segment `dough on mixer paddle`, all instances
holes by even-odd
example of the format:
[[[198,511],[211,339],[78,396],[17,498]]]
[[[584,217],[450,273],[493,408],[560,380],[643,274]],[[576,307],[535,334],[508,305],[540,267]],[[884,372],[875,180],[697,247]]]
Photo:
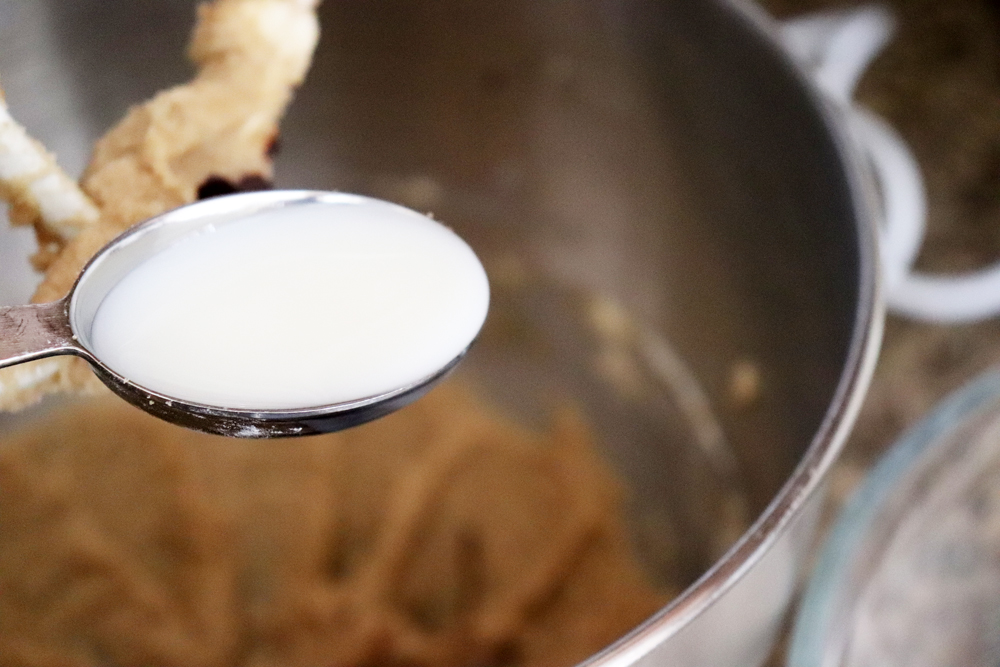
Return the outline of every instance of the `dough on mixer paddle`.
[[[587,430],[572,411],[561,415],[547,434],[531,433],[488,411],[463,391],[447,384],[400,412],[373,423],[333,435],[286,441],[246,442],[193,433],[159,421],[114,399],[92,399],[5,443],[0,452],[0,651],[6,665],[131,665],[285,667],[406,665],[433,667],[502,665],[568,667],[614,641],[665,603],[667,596],[653,588],[640,568],[625,536],[622,487],[594,452]]]
[[[0,197],[10,204],[8,217],[14,225],[34,225],[42,254],[52,252],[63,242],[72,238],[97,221],[100,212],[74,181],[61,170],[52,155],[38,142],[30,137],[24,128],[11,117],[3,93],[0,88]]]
[[[76,234],[50,234],[48,225],[37,225],[42,252],[37,259],[47,272],[32,301],[49,302],[65,296],[82,267],[104,244],[135,223],[196,199],[199,186],[212,177],[238,182],[247,178],[269,179],[273,170],[268,152],[278,132],[278,123],[310,64],[319,31],[315,10],[318,0],[217,0],[200,6],[189,53],[199,70],[191,82],[168,90],[129,111],[125,118],[96,144],[94,154],[81,181],[82,190],[95,204],[100,217],[94,220],[84,196]],[[82,360],[63,357],[0,370],[0,410],[16,410],[33,403],[49,393],[71,389],[99,391],[102,387]],[[57,178],[65,178],[50,159],[47,163]],[[0,116],[0,141],[3,128]]]

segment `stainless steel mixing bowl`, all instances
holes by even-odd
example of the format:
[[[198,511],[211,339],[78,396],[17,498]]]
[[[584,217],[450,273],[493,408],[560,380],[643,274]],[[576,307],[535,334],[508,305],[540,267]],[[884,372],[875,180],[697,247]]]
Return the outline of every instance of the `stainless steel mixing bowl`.
[[[431,211],[470,240],[490,271],[495,301],[486,331],[462,372],[513,414],[530,423],[555,401],[569,399],[584,407],[613,461],[633,488],[635,538],[657,576],[687,589],[666,608],[588,664],[746,667],[764,661],[791,597],[815,521],[824,476],[846,437],[872,367],[880,331],[873,236],[859,178],[831,118],[766,34],[767,26],[754,9],[711,0],[434,0],[328,0],[321,9],[324,34],[312,71],[285,122],[277,168],[279,185],[366,193]],[[190,0],[1,0],[0,5],[0,70],[12,111],[74,171],[82,168],[90,143],[131,105],[190,74],[182,55],[194,9]],[[31,239],[4,232],[5,301],[23,300],[30,289],[22,256]]]

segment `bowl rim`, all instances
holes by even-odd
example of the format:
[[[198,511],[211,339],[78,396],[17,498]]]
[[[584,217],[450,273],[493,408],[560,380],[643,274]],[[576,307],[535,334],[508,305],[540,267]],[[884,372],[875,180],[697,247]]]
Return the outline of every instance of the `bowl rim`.
[[[849,135],[839,109],[816,89],[805,70],[781,46],[778,23],[760,7],[748,0],[714,0],[744,22],[747,31],[761,37],[760,46],[772,50],[776,61],[801,88],[804,103],[809,104],[830,137],[845,177],[858,244],[858,291],[852,331],[843,369],[827,410],[808,447],[793,472],[765,509],[729,550],[704,574],[661,610],[614,643],[582,663],[588,667],[622,667],[636,663],[689,625],[739,582],[769,551],[802,513],[809,500],[820,488],[850,434],[873,375],[882,340],[885,312],[877,251],[876,196],[874,182],[858,148]]]

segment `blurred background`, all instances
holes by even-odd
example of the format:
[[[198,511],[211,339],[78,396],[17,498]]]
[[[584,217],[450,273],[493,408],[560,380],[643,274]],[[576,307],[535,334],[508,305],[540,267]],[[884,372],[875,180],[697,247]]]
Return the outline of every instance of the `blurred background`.
[[[923,171],[928,199],[927,235],[916,268],[941,273],[973,270],[1000,259],[1000,3],[996,0],[894,0],[881,3],[893,13],[897,21],[895,36],[862,78],[855,100],[889,121],[909,144]],[[889,315],[883,347],[872,385],[852,436],[834,472],[827,516],[828,523],[866,472],[904,430],[913,425],[941,399],[1000,360],[1000,320],[954,326],[921,324]],[[839,0],[762,0],[761,4],[778,19],[815,11],[852,8],[866,3]],[[773,664],[781,664],[782,658],[776,655]]]
[[[862,79],[855,100],[888,120],[909,144],[923,171],[928,198],[927,234],[916,268],[941,273],[973,270],[1000,259],[1000,2],[996,0],[896,0],[880,3],[891,10],[897,21],[896,34]],[[913,424],[943,397],[1000,360],[1000,319],[960,326],[942,326],[917,323],[889,315],[883,349],[870,392],[834,479],[834,499],[843,499],[864,472],[904,429]],[[837,0],[764,0],[760,3],[776,17],[786,18],[814,11],[856,7],[866,3]]]

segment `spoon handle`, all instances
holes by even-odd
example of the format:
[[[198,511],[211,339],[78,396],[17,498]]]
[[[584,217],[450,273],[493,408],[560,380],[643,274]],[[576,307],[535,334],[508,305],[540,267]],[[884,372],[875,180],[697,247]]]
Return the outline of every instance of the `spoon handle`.
[[[68,315],[68,299],[64,299],[51,303],[26,305],[0,308],[0,368],[14,365],[27,361],[62,354],[78,353],[80,348],[73,337]]]

